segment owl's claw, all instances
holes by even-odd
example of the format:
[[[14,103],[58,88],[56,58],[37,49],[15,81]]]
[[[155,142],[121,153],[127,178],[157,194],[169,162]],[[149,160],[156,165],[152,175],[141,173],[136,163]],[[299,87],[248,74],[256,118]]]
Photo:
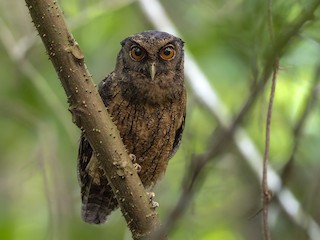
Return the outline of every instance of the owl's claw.
[[[136,161],[136,156],[133,154],[129,154],[129,156],[131,159],[134,167],[137,173],[139,173],[140,172],[142,168],[141,167]]]
[[[153,192],[147,192],[147,195],[151,202],[155,197],[155,193]]]
[[[134,163],[133,165],[137,173],[139,173],[140,172],[142,168],[138,163]]]
[[[150,205],[152,206],[149,206],[153,209],[157,209],[155,208],[159,207],[159,203],[154,201],[151,201]]]
[[[129,154],[129,158],[130,157],[132,162],[135,163],[136,161],[136,156],[133,154]]]
[[[153,209],[157,208],[158,206],[159,208],[159,203],[152,200],[155,198],[155,193],[153,192],[147,192],[147,196],[149,197],[150,203],[150,207]]]

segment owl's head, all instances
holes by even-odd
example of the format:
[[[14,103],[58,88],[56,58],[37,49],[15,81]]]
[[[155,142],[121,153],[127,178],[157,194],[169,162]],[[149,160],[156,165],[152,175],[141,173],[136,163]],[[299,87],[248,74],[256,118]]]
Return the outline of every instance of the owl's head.
[[[183,41],[180,39],[172,35],[165,32],[157,31],[146,31],[136,34],[125,39],[121,42],[122,48],[120,52],[121,58],[123,62],[123,66],[125,70],[131,71],[136,73],[147,80],[152,81],[158,81],[159,76],[168,74],[171,71],[183,69]]]
[[[183,88],[183,66],[184,62],[183,41],[179,38],[165,32],[150,30],[152,31],[145,31],[131,36],[125,39],[121,43],[122,47],[119,53],[115,70],[116,76],[121,76],[120,80],[138,95],[144,96],[144,99],[156,99],[160,100],[166,98],[174,92],[177,92],[177,88]]]

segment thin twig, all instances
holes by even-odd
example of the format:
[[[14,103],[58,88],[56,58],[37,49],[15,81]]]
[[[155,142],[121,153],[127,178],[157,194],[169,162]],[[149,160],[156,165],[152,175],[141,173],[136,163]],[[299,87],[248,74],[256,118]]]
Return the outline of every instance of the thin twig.
[[[273,70],[271,88],[267,113],[266,124],[265,147],[263,162],[262,177],[262,215],[263,235],[265,240],[271,240],[268,218],[268,212],[269,208],[268,207],[272,197],[272,193],[269,188],[268,183],[268,167],[270,147],[270,134],[272,114],[273,105],[276,87],[276,83],[279,66],[279,60],[276,56],[273,66]],[[273,27],[272,6],[272,0],[268,0],[268,27],[270,39],[273,46],[275,42],[275,36]]]
[[[272,197],[272,193],[269,188],[268,183],[268,163],[269,159],[270,137],[271,121],[272,115],[272,111],[275,93],[277,75],[279,67],[279,61],[277,58],[274,65],[274,67],[272,79],[271,89],[268,108],[266,123],[265,149],[263,163],[262,186],[262,206],[263,210],[262,213],[264,238],[265,240],[269,240],[271,239],[270,235],[270,231],[268,221],[268,206],[270,202]]]

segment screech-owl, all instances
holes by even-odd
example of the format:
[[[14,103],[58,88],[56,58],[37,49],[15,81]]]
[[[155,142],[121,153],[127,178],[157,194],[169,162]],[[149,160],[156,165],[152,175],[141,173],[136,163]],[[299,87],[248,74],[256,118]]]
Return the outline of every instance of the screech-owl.
[[[115,70],[99,83],[99,92],[102,99],[119,131],[128,153],[134,155],[137,163],[141,166],[141,171],[138,173],[145,188],[150,189],[164,173],[167,167],[169,159],[173,156],[179,145],[184,127],[186,112],[186,91],[184,85],[184,61],[183,40],[167,33],[158,31],[146,31],[129,37],[121,42],[122,47],[118,55]],[[103,170],[99,165],[94,153],[84,134],[81,135],[78,157],[78,175],[81,188],[82,206],[82,217],[85,222],[96,224],[104,223],[110,213],[119,206]]]

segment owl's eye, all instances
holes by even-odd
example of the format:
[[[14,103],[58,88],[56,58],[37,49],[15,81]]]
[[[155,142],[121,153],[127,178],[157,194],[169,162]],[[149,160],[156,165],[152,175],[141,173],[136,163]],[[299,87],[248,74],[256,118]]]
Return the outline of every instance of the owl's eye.
[[[137,46],[133,46],[131,49],[130,54],[131,58],[136,61],[141,61],[145,56],[145,50]]]
[[[160,50],[160,54],[161,58],[165,60],[169,60],[173,59],[175,55],[175,51],[173,46],[169,45],[171,46],[167,46],[163,48]]]

